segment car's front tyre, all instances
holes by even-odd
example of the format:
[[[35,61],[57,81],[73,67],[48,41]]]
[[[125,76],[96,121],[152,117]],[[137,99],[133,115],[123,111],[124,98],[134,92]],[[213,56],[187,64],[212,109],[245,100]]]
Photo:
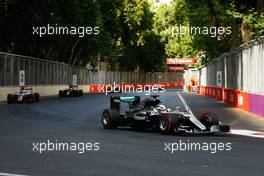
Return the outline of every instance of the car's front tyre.
[[[59,97],[63,97],[63,90],[59,90],[59,94],[58,95]]]
[[[219,126],[220,123],[218,117],[217,118],[216,114],[209,112],[205,113],[204,113],[199,116],[198,119],[206,128],[206,131],[210,131],[211,127],[215,125],[218,126]]]

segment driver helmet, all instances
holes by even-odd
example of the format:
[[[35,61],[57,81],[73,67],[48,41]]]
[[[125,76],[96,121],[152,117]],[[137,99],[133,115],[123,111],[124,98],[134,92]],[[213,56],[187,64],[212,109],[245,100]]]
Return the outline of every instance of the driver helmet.
[[[160,111],[164,112],[162,111],[166,111],[166,107],[163,105],[158,105],[157,107]]]

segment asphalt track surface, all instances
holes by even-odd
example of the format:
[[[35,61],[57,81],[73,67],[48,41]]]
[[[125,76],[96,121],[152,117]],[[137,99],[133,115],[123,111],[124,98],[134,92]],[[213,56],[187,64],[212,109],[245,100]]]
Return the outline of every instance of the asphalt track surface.
[[[233,176],[237,175],[242,176],[256,176],[263,175],[264,153],[264,139],[240,136],[231,134],[215,136],[206,135],[182,136],[173,135],[173,136],[162,135],[158,133],[141,132],[128,129],[106,130],[101,127],[100,117],[103,110],[109,106],[109,97],[101,94],[90,94],[80,98],[48,98],[44,99],[38,104],[30,104],[8,105],[4,104],[0,105],[0,173],[7,173],[29,175],[57,176],[78,175],[113,175],[117,176],[138,175],[192,175],[209,176],[218,175]],[[224,115],[229,107],[226,106],[209,98],[191,94],[181,93],[188,104],[196,115],[204,111],[215,110],[220,116],[220,120],[231,125],[230,127],[262,130],[264,126],[247,123],[246,122],[247,117],[238,117],[231,112],[227,115]],[[33,142],[46,142],[47,140],[65,142],[100,142],[100,151],[87,151],[83,154],[79,154],[75,151],[46,151],[41,154],[33,150]],[[165,150],[165,143],[179,143],[180,140],[187,142],[200,143],[231,143],[232,147],[231,151],[218,151],[213,154],[208,151],[176,151],[172,154],[171,152]],[[177,96],[175,91],[168,91],[160,95],[160,99],[170,107],[182,106],[182,104]]]

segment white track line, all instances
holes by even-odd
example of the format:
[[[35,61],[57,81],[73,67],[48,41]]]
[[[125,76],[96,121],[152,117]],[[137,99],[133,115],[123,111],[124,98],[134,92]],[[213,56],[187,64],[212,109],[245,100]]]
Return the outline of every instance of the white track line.
[[[259,138],[264,138],[264,132],[255,131],[240,129],[232,129],[230,133],[232,134],[245,136]]]
[[[27,175],[22,175],[18,174],[4,173],[0,173],[0,176],[29,176]]]
[[[205,130],[206,128],[195,116],[188,105],[187,104],[183,97],[177,92],[177,94],[184,106],[186,110],[186,111],[190,113],[190,120],[200,128],[201,130]]]

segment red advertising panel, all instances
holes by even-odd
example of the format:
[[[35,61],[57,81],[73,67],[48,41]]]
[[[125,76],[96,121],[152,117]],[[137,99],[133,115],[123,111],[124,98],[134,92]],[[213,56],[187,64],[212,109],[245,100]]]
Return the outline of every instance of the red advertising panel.
[[[184,71],[185,69],[185,67],[175,66],[172,66],[168,67],[168,70],[171,71]]]
[[[182,64],[187,64],[185,65],[194,64],[196,63],[196,59],[194,58],[167,58],[166,63],[167,65]]]

